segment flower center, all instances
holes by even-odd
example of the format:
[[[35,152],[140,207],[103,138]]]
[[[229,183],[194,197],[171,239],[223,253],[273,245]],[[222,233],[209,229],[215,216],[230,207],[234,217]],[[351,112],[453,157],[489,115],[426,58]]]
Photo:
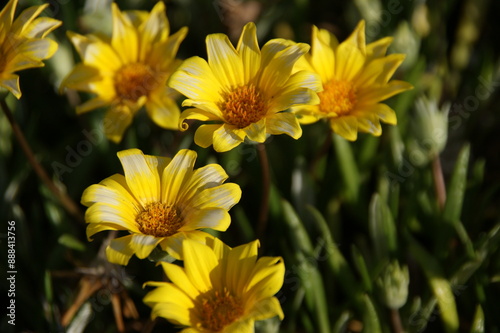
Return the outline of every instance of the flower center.
[[[225,119],[228,123],[239,128],[243,128],[260,120],[265,114],[267,110],[265,101],[259,90],[252,84],[238,87],[229,93],[225,93],[224,100],[219,104]]]
[[[139,63],[132,63],[130,64],[126,64],[117,71],[114,76],[114,85],[117,96],[122,100],[127,100],[135,102],[141,97],[149,94],[157,85],[157,79],[155,78],[153,70],[149,66]]]
[[[337,115],[342,115],[349,114],[353,109],[357,101],[357,91],[352,82],[332,79],[324,85],[324,91],[317,94],[320,98],[320,103],[319,107],[321,111],[328,114],[333,113]]]
[[[232,296],[230,292],[225,288],[224,288],[223,292],[216,291],[207,296],[202,299],[202,327],[207,330],[214,332],[218,332],[235,321],[237,319],[243,315],[243,307],[239,298]]]
[[[139,225],[139,229],[143,234],[150,235],[157,237],[167,237],[176,233],[183,224],[182,216],[176,207],[159,202],[155,202],[147,205],[145,209],[136,216],[136,221]]]

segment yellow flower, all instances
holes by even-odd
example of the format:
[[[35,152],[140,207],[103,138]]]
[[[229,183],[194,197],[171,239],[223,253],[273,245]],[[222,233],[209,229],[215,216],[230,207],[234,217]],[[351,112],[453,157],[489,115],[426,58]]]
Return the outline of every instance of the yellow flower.
[[[222,152],[230,150],[243,142],[246,138],[255,142],[264,142],[268,134],[287,134],[296,139],[301,136],[302,130],[294,114],[284,111],[295,105],[310,104],[317,104],[319,100],[315,91],[321,90],[321,83],[318,76],[311,72],[302,71],[292,74],[292,69],[296,61],[310,49],[307,44],[298,44],[282,39],[274,39],[265,44],[261,51],[258,44],[255,25],[249,22],[244,28],[236,48],[231,43],[225,34],[211,34],[206,38],[208,62],[198,57],[193,57],[185,61],[172,76],[168,85],[188,97],[182,106],[195,107],[184,111],[181,115],[181,125],[184,130],[188,128],[184,121],[188,119],[195,119],[211,122],[201,125],[197,130],[194,137],[195,143],[204,148],[213,144],[215,151]]]
[[[42,60],[50,58],[56,51],[58,46],[56,42],[46,38],[49,33],[61,25],[61,21],[45,17],[36,18],[48,5],[35,6],[25,9],[14,21],[14,14],[18,1],[16,0],[10,0],[0,13],[0,87],[7,88],[18,100],[21,96],[19,81],[19,77],[13,72],[29,68],[45,66]]]
[[[166,82],[181,61],[175,58],[180,44],[187,34],[187,27],[183,28],[173,35],[169,37],[169,25],[163,2],[158,2],[149,14],[143,11],[121,12],[116,4],[112,3],[113,31],[110,41],[94,35],[83,36],[69,31],[68,35],[79,54],[83,62],[76,65],[61,84],[61,88],[68,88],[96,94],[96,97],[77,107],[76,112],[80,114],[101,107],[109,108],[104,121],[104,130],[108,138],[117,143],[121,141],[124,132],[130,124],[136,112],[144,105],[152,120],[161,127],[169,129],[178,129],[180,111],[175,101],[175,92],[166,86]]]
[[[126,265],[133,254],[142,259],[147,257],[157,245],[176,258],[180,257],[182,248],[181,244],[184,239],[204,240],[208,234],[196,229],[207,228],[222,231],[227,229],[231,220],[228,210],[239,201],[241,194],[240,186],[232,183],[222,184],[228,177],[224,170],[218,164],[210,164],[195,170],[192,169],[196,159],[196,152],[187,149],[179,151],[171,160],[167,158],[145,155],[138,148],[117,152],[126,175],[116,174],[87,188],[82,195],[82,204],[88,207],[84,218],[88,224],[87,235],[88,239],[98,232],[105,230],[128,230],[130,235],[112,240],[106,251],[108,260],[114,263]]]
[[[254,321],[278,316],[282,320],[284,316],[279,301],[273,295],[279,291],[283,284],[285,268],[281,257],[263,257],[257,260],[258,240],[232,249],[217,239],[212,239],[213,243],[209,245],[186,239],[183,245],[184,267],[169,263],[161,262],[164,272],[171,282],[147,282],[146,285],[158,287],[145,295],[144,302],[152,308],[152,317],[162,317],[177,325],[188,326],[181,332],[193,332],[208,333],[214,332],[235,333],[254,332]]]
[[[402,54],[396,54],[384,55],[393,38],[387,37],[366,45],[365,40],[365,24],[362,20],[348,39],[339,44],[335,36],[327,31],[313,27],[311,52],[304,57],[297,65],[297,69],[305,69],[314,71],[320,75],[324,90],[318,94],[320,98],[320,104],[316,106],[297,107],[293,109],[302,124],[310,124],[322,119],[328,120],[333,131],[339,135],[351,141],[356,140],[358,131],[370,133],[376,136],[380,135],[382,131],[380,121],[393,125],[397,123],[396,114],[389,106],[380,102],[413,87],[407,82],[395,80],[389,81],[393,74],[406,57]]]

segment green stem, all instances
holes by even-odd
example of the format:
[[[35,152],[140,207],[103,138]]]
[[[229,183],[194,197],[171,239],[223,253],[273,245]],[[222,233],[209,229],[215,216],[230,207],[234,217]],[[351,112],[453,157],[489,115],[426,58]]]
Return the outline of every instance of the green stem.
[[[446,199],[446,189],[442,169],[439,156],[437,154],[432,161],[432,169],[434,184],[438,205],[441,211],[443,210],[445,205]]]
[[[0,103],[3,111],[9,121],[18,142],[25,154],[30,164],[37,175],[52,193],[57,197],[59,201],[66,210],[80,222],[84,221],[82,213],[76,203],[65,193],[60,190],[54,183],[40,163],[36,159],[22,131],[14,118],[12,113],[4,99]]]

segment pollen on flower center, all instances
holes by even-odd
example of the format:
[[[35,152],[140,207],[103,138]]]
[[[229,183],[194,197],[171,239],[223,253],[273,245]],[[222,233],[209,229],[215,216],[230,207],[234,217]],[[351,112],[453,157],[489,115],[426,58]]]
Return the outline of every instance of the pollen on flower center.
[[[203,297],[201,301],[202,320],[201,324],[204,329],[214,332],[218,332],[235,321],[237,319],[243,315],[243,308],[240,298],[233,296],[225,287],[222,292],[218,291],[213,292],[208,295]]]
[[[349,81],[338,80],[332,79],[324,85],[324,91],[317,94],[320,98],[320,103],[319,107],[321,111],[328,114],[333,113],[337,115],[342,115],[349,114],[353,109],[357,101],[357,90],[353,83]]]
[[[136,222],[138,223],[139,229],[143,234],[150,235],[157,237],[167,237],[176,233],[183,224],[182,216],[176,207],[159,202],[155,202],[147,205],[143,211],[136,216]]]
[[[239,128],[243,128],[260,120],[265,114],[267,110],[263,96],[259,90],[252,84],[238,87],[223,96],[223,101],[219,104],[225,119],[228,123]]]
[[[122,100],[127,100],[135,102],[142,96],[147,96],[157,85],[157,80],[152,69],[147,65],[139,63],[133,63],[129,64],[126,64],[117,71],[114,76],[114,85],[117,96]]]

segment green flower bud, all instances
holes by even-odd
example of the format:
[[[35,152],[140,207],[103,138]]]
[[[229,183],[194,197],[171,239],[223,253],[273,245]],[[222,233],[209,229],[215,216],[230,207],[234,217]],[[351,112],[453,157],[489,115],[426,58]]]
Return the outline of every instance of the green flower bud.
[[[391,309],[399,309],[406,303],[408,296],[409,274],[408,267],[406,266],[400,267],[398,261],[393,261],[387,265],[381,275],[377,280],[376,283],[379,288],[381,298],[384,304]]]
[[[422,97],[416,100],[415,106],[416,112],[412,125],[413,138],[409,140],[408,148],[411,161],[418,166],[422,166],[426,164],[441,153],[445,147],[447,141],[448,131],[448,113],[451,106],[447,103],[439,110],[436,100],[430,100],[424,97]]]

